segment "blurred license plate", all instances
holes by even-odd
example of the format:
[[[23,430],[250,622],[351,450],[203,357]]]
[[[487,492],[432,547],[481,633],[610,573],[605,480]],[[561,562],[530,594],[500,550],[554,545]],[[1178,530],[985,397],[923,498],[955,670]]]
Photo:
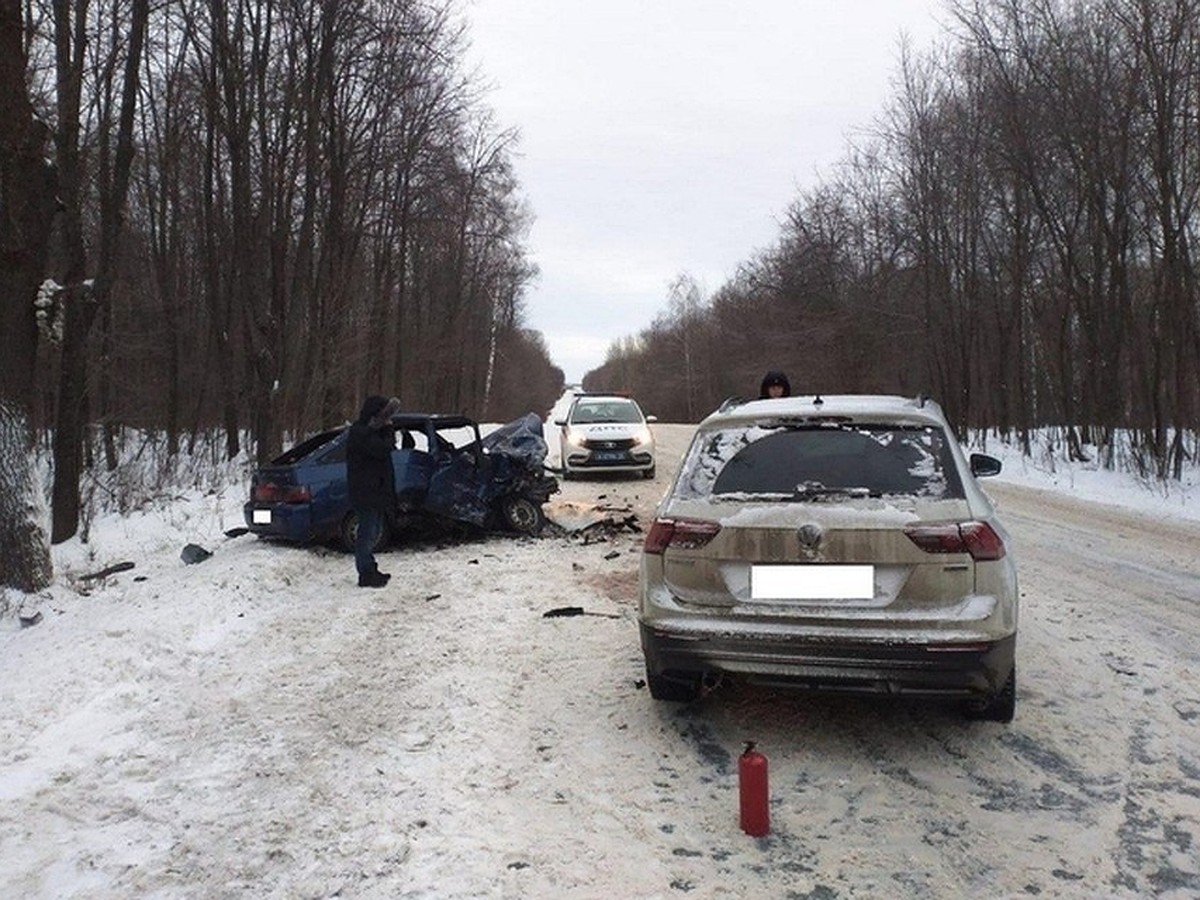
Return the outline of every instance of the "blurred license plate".
[[[757,600],[801,600],[870,599],[874,597],[874,567],[870,565],[754,565],[751,571],[751,598]]]
[[[271,511],[264,509],[256,509],[252,511],[252,520],[254,524],[271,524]]]
[[[600,462],[612,462],[624,460],[626,454],[620,451],[595,451],[593,454],[593,460]]]

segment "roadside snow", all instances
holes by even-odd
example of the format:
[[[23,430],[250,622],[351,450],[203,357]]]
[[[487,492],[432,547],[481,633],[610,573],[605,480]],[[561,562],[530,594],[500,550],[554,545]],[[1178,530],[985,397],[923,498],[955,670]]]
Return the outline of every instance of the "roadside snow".
[[[1003,461],[1003,470],[995,480],[1154,515],[1165,515],[1175,518],[1200,521],[1200,469],[1194,466],[1187,470],[1182,481],[1163,483],[1139,478],[1124,472],[1106,470],[1097,461],[1098,455],[1091,447],[1087,463],[1072,462],[1044,455],[1040,461],[1024,457],[1017,447],[989,442],[985,452]],[[981,483],[986,487],[988,479]]]

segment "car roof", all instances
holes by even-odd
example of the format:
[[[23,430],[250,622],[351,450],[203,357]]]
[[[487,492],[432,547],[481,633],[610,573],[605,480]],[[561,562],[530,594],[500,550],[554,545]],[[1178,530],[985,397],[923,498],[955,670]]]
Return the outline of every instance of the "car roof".
[[[808,395],[748,401],[729,400],[700,423],[700,428],[717,428],[729,425],[740,425],[765,421],[794,420],[799,422],[846,421],[881,421],[907,424],[945,426],[947,422],[939,404],[926,397],[905,398],[900,396],[855,394],[851,395]]]
[[[405,413],[391,417],[391,424],[395,427],[401,429],[423,429],[431,422],[435,430],[468,427],[475,427],[477,423],[472,419],[461,415]]]
[[[615,392],[583,392],[574,394],[575,403],[582,399],[622,400],[630,402],[636,402],[627,394]]]

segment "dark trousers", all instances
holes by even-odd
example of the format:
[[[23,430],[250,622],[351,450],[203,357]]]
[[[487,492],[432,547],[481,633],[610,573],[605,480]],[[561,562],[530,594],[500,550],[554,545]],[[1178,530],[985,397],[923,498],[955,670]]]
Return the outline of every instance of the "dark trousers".
[[[355,512],[358,520],[358,527],[355,545],[355,563],[359,576],[377,571],[377,565],[372,549],[378,537],[382,523],[382,511],[375,508],[356,508]]]

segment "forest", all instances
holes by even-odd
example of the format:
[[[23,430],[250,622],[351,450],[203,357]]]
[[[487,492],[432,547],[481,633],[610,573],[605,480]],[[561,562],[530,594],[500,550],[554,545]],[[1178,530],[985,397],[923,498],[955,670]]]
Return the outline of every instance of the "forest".
[[[674,281],[652,326],[610,346],[605,364],[583,380],[588,389],[628,390],[664,421],[695,421],[729,396],[754,397],[765,369],[784,369],[796,393],[925,393],[938,399],[962,435],[985,429],[1026,444],[1037,429],[1051,429],[1078,458],[1091,445],[1110,466],[1119,443],[1140,475],[1178,480],[1200,444],[1200,299],[1196,253],[1200,236],[1200,9],[1199,0],[979,0],[951,4],[951,29],[932,52],[904,52],[893,98],[868,130],[853,141],[837,170],[790,202],[776,243],[745,261],[734,276],[710,294],[686,271]]]
[[[351,418],[367,392],[399,395],[408,409],[460,412],[491,422],[553,406],[564,380],[524,313],[524,293],[539,275],[526,241],[532,216],[513,168],[520,135],[488,109],[486,84],[464,64],[468,27],[456,0],[0,0],[0,440],[0,554],[25,588],[43,582],[49,554],[36,538],[42,479],[50,480],[51,543],[78,534],[88,473],[117,471],[123,454],[268,461],[290,440]],[[1150,479],[1179,480],[1200,452],[1200,292],[1195,248],[1200,232],[1200,0],[947,0],[948,30],[932,48],[904,48],[889,102],[850,142],[840,164],[789,202],[777,237],[712,292],[684,270],[665,290],[652,325],[611,345],[604,364],[584,377],[586,389],[630,391],[661,421],[695,422],[729,396],[753,396],[765,369],[785,369],[797,393],[926,393],[941,402],[962,437],[993,434],[1025,445],[1048,432],[1078,459],[1092,453]]]
[[[517,133],[493,120],[480,77],[463,67],[466,26],[455,4],[412,0],[321,2],[294,0],[72,0],[65,2],[6,2],[0,26],[10,66],[0,90],[28,95],[27,108],[8,108],[4,121],[28,124],[35,174],[55,202],[43,241],[36,305],[27,283],[4,296],[4,342],[11,346],[0,392],[25,412],[31,432],[52,442],[55,542],[75,533],[80,472],[93,465],[115,467],[123,428],[150,429],[163,435],[169,457],[217,430],[231,459],[247,448],[260,462],[277,455],[285,438],[351,419],[366,392],[399,395],[408,409],[456,411],[501,421],[554,402],[563,384],[541,337],[523,322],[522,291],[537,274],[524,245],[530,216],[511,168]],[[35,191],[36,179],[17,178],[13,189]]]

